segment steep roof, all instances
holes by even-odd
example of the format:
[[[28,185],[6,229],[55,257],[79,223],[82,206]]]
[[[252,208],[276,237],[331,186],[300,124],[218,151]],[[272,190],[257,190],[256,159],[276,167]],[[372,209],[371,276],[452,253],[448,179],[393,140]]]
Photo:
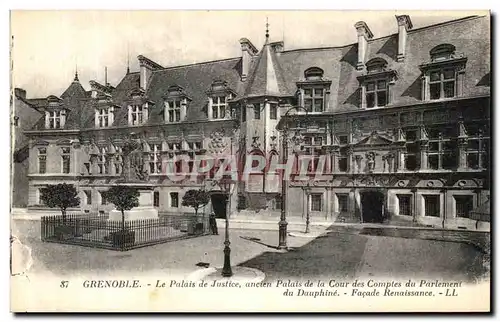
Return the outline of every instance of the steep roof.
[[[78,73],[75,73],[75,77],[73,81],[70,85],[63,93],[61,96],[62,100],[63,99],[71,97],[82,97],[82,98],[86,96],[86,92],[85,90],[79,81],[78,77]]]
[[[154,103],[150,110],[149,124],[158,124],[163,123],[164,96],[170,86],[180,86],[191,100],[188,106],[186,121],[193,121],[207,119],[208,91],[215,80],[227,81],[227,86],[237,94],[236,98],[263,96],[293,96],[297,87],[296,82],[303,80],[305,70],[311,67],[320,67],[324,72],[323,78],[332,82],[326,112],[333,113],[359,110],[361,100],[358,77],[366,72],[356,70],[357,58],[357,43],[338,47],[300,49],[288,51],[279,51],[266,41],[261,50],[251,63],[249,76],[245,82],[241,81],[242,58],[240,57],[173,67],[159,68],[152,72],[145,95],[148,100]],[[482,17],[469,17],[449,22],[407,31],[406,54],[403,62],[396,61],[398,42],[397,33],[368,41],[366,53],[366,61],[375,58],[381,58],[387,61],[387,68],[397,71],[398,79],[391,88],[394,105],[409,105],[421,102],[421,72],[418,66],[430,60],[429,50],[440,44],[449,43],[455,46],[457,52],[467,57],[467,76],[463,85],[463,96],[490,95],[490,23],[489,16]],[[69,110],[66,128],[93,127],[94,109],[90,94],[76,79],[61,96],[64,105]],[[115,114],[115,126],[127,125],[127,103],[130,91],[140,88],[140,76],[137,71],[125,75],[117,86],[110,91],[113,104],[121,107]],[[47,106],[47,99],[28,99],[29,103],[36,107]]]
[[[286,96],[291,94],[290,90],[288,89],[283,72],[278,59],[277,54],[270,44],[266,41],[262,49],[254,61],[246,86],[244,94],[245,97],[270,96]]]

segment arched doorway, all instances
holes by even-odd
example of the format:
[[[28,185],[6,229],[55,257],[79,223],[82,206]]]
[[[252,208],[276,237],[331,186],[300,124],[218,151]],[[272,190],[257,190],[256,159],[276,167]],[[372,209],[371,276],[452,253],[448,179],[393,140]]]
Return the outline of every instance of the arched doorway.
[[[211,194],[211,201],[213,210],[216,217],[216,218],[220,218],[224,219],[226,218],[227,208],[227,195],[223,193],[217,192],[215,192]]]
[[[361,192],[361,198],[362,218],[363,222],[376,223],[382,223],[384,220],[384,195],[382,191],[376,190],[368,190]]]

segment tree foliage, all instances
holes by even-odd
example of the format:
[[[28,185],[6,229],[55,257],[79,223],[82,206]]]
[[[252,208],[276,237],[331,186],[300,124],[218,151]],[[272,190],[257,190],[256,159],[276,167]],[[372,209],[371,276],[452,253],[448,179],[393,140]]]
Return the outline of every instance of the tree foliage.
[[[204,206],[209,203],[210,199],[209,193],[203,190],[188,190],[185,194],[182,199],[182,206],[186,206],[195,208],[194,209],[196,214],[197,214],[199,208]]]
[[[44,204],[51,208],[59,208],[64,218],[66,214],[66,209],[72,207],[78,207],[80,204],[80,198],[76,195],[78,194],[77,190],[74,186],[70,184],[63,183],[61,184],[53,185],[49,185],[46,187],[40,189],[40,198]]]
[[[136,188],[127,186],[117,185],[118,186],[113,186],[108,190],[103,192],[103,195],[107,200],[115,205],[115,208],[123,213],[124,211],[129,210],[135,207],[139,206],[139,192]]]

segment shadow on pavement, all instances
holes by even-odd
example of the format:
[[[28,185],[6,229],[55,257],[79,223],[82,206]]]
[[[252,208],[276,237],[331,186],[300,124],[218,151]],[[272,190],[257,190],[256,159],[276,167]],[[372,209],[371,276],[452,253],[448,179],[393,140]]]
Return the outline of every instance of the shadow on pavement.
[[[241,263],[237,266],[244,266],[258,269],[262,271],[266,274],[266,281],[270,281],[278,279],[291,278],[298,280],[303,279],[340,277],[345,278],[353,277],[357,265],[361,260],[367,239],[363,236],[333,232],[329,232],[325,236],[315,239],[300,247],[295,248],[291,251],[282,253],[274,252],[265,252],[247,261]]]

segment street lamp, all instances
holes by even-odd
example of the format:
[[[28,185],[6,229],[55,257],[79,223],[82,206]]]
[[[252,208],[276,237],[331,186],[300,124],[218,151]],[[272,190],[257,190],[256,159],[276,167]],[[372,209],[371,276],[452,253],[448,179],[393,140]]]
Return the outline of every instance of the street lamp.
[[[311,189],[309,181],[305,187],[304,186],[304,191],[306,195],[306,225],[305,232],[306,234],[310,233],[310,227],[309,229],[310,219],[310,199]]]
[[[287,226],[288,224],[286,220],[287,210],[287,204],[288,182],[285,177],[285,171],[283,171],[282,178],[281,186],[282,190],[281,211],[279,225],[279,240],[278,249],[287,249]],[[282,164],[286,166],[288,159],[288,134],[289,126],[286,120],[283,125],[283,143]],[[289,114],[293,110],[299,111],[301,110],[305,112],[307,117],[308,110],[303,107],[299,106],[294,106],[288,110],[284,115],[285,119]]]
[[[222,271],[222,277],[231,277],[233,274],[231,267],[230,256],[231,251],[230,247],[229,232],[229,216],[231,209],[231,186],[233,182],[231,178],[222,177],[218,182],[219,187],[226,193],[227,200],[226,205],[225,228],[224,251],[223,249],[224,255],[224,263]]]

